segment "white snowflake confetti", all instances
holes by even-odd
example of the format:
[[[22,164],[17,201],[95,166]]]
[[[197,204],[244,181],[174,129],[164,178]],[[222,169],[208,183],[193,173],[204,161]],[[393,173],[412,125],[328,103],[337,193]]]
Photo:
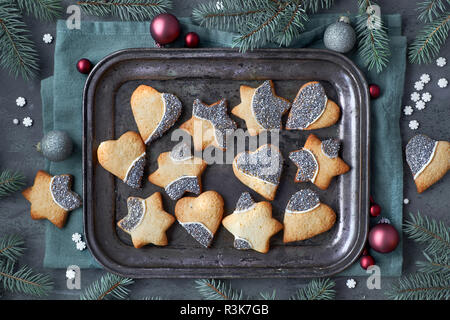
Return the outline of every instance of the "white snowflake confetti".
[[[411,95],[411,100],[415,102],[419,101],[420,99],[420,94],[417,92],[413,92]]]
[[[224,9],[224,6],[222,1],[217,1],[216,3],[216,7],[219,11],[220,10]]]
[[[426,106],[424,101],[420,100],[418,101],[417,101],[415,105],[416,109],[421,110],[423,110]]]
[[[13,118],[13,124],[18,125],[20,121],[19,120],[15,118],[14,120]]]
[[[437,66],[442,67],[446,65],[446,58],[442,57],[439,57],[436,61]]]
[[[16,100],[16,105],[20,107],[24,107],[26,104],[26,99],[23,97],[18,97]]]
[[[428,92],[424,92],[422,95],[422,100],[425,102],[430,102],[432,97],[432,95]]]
[[[409,106],[405,106],[403,111],[405,115],[412,115],[413,111],[413,108],[412,107],[408,105]]]
[[[420,78],[420,81],[424,83],[425,84],[427,84],[430,80],[431,79],[429,74],[422,74]]]
[[[407,198],[406,197],[403,201],[404,204],[409,204],[409,199]]]
[[[76,275],[75,271],[71,269],[70,269],[66,271],[66,278],[69,279],[74,279]]]
[[[33,122],[33,120],[29,117],[25,117],[22,122],[25,127],[29,127],[32,126]]]
[[[352,279],[348,279],[346,283],[346,286],[351,289],[352,289],[356,287],[356,282],[355,280],[351,278]]]
[[[419,91],[423,90],[424,86],[424,83],[422,81],[418,81],[416,82],[415,82],[414,86],[415,90]]]
[[[448,83],[448,80],[444,78],[440,78],[437,83],[440,88],[444,88],[447,87]]]
[[[387,218],[381,218],[378,223],[379,224],[385,223],[386,224],[391,224],[390,220]]]
[[[51,34],[47,33],[48,34],[44,34],[43,37],[43,41],[48,44],[52,42],[53,40],[53,38]]]
[[[74,233],[72,236],[72,241],[73,241],[77,243],[81,241],[81,234],[77,233]]]
[[[409,128],[413,130],[414,130],[418,129],[419,125],[419,122],[416,120],[411,120],[409,123]]]
[[[86,247],[86,246],[85,242],[81,241],[80,241],[76,243],[76,248],[81,251],[85,249]]]

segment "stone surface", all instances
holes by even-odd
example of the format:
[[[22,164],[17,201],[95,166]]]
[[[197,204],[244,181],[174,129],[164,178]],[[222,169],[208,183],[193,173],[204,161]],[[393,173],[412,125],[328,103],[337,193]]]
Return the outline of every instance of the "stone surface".
[[[53,61],[54,45],[48,45],[41,41],[42,35],[46,33],[55,34],[55,23],[42,23],[30,17],[25,17],[25,21],[29,26],[40,57],[41,74],[39,78],[29,82],[9,77],[4,70],[0,70],[0,133],[3,138],[0,142],[0,167],[20,170],[26,177],[27,185],[31,185],[37,170],[45,167],[45,160],[33,147],[42,137],[42,125],[40,91],[40,80],[53,75]],[[22,265],[27,264],[39,272],[49,273],[55,284],[50,299],[78,299],[82,290],[69,290],[66,286],[65,269],[43,269],[42,264],[44,254],[45,222],[31,220],[29,214],[29,205],[18,192],[9,197],[0,199],[0,234],[21,233],[26,241],[27,251],[20,260]],[[409,199],[410,203],[404,207],[404,216],[419,211],[450,224],[450,217],[447,213],[450,202],[447,196],[449,191],[450,177],[446,177],[422,194],[418,194],[409,169],[404,160],[404,197]],[[194,279],[139,279],[131,287],[131,299],[140,299],[146,296],[160,296],[164,299],[197,299],[201,298],[196,289]],[[421,123],[420,132],[439,140],[450,140],[450,128],[444,120],[450,118],[450,110],[447,102],[449,95],[436,85],[428,84],[427,89],[433,96],[433,108],[418,112],[413,116]],[[310,279],[235,279],[230,282],[235,289],[243,289],[246,295],[258,298],[260,292],[266,292],[276,288],[277,298],[286,299],[295,293],[297,289],[308,283]],[[381,290],[368,290],[366,284],[367,277],[353,277],[359,285],[351,290],[346,287],[347,277],[334,277],[338,299],[385,299],[384,292],[395,278],[382,277]],[[401,13],[403,18],[403,34],[411,41],[421,25],[417,23],[416,3],[406,0],[383,2],[382,14]],[[408,104],[414,83],[424,73],[429,73],[433,79],[450,78],[450,68],[438,68],[434,62],[429,65],[407,65],[404,97],[401,105]],[[422,259],[422,247],[405,237],[403,244],[404,248],[404,273],[416,271],[415,262]],[[204,1],[198,0],[183,1],[174,0],[174,8],[170,12],[178,16],[190,15],[193,5]],[[81,288],[83,289],[104,274],[105,270],[87,269],[81,271]],[[330,12],[357,12],[357,5],[350,1],[337,1]],[[407,117],[401,114],[400,123],[404,148],[409,139],[418,132],[409,130]],[[27,129],[12,124],[12,119],[30,116],[34,121],[33,126]],[[14,100],[21,95],[27,96],[26,110],[18,110]],[[2,299],[30,299],[30,297],[14,293],[4,292]],[[449,58],[450,42],[446,43],[439,55]],[[82,19],[95,20],[100,19],[82,14]],[[73,1],[63,0],[64,13],[66,7]]]

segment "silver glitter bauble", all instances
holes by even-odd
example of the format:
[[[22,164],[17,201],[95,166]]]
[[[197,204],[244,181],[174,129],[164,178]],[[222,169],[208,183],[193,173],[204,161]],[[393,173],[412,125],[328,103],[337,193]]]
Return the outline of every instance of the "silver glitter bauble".
[[[328,26],[325,31],[323,40],[324,44],[327,49],[343,53],[349,52],[354,46],[356,41],[356,36],[355,32],[353,28],[349,23],[349,19],[346,17],[341,17],[338,21]]]
[[[72,141],[68,134],[65,131],[55,130],[49,132],[43,137],[41,141],[37,146],[37,150],[43,154],[48,160],[56,162],[61,161],[67,159],[71,155],[73,147]]]

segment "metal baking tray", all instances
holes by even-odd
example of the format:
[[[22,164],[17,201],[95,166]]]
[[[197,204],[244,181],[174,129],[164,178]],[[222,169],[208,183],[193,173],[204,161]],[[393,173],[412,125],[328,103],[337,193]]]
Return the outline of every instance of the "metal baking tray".
[[[369,161],[369,102],[367,84],[361,71],[343,55],[325,50],[311,49],[267,49],[244,53],[231,49],[129,49],[113,53],[98,63],[88,77],[84,90],[83,119],[83,168],[84,226],[88,247],[97,261],[111,272],[134,278],[186,278],[215,277],[219,278],[304,277],[328,276],[342,271],[357,259],[365,244],[368,229]],[[337,221],[331,230],[308,240],[282,244],[282,230],[271,239],[270,250],[266,255],[250,250],[244,251],[233,249],[233,237],[222,225],[217,232],[211,248],[202,248],[176,221],[168,231],[169,244],[163,248],[149,245],[139,249],[134,248],[128,235],[116,227],[116,222],[127,214],[126,199],[130,196],[147,197],[157,191],[161,192],[165,210],[173,215],[176,202],[169,199],[164,190],[148,182],[147,175],[157,169],[156,160],[159,154],[170,150],[177,142],[171,141],[171,132],[191,116],[193,99],[198,98],[207,103],[212,103],[222,98],[227,98],[229,109],[240,102],[239,85],[246,84],[255,87],[267,79],[273,79],[277,94],[292,101],[301,85],[308,81],[317,80],[324,85],[328,96],[342,108],[341,118],[337,124],[328,128],[310,131],[281,131],[280,148],[285,160],[281,180],[273,206],[273,216],[282,223],[285,208],[290,196],[300,189],[307,187],[317,191],[322,202],[331,206],[337,214]],[[147,148],[147,166],[142,190],[132,189],[101,167],[96,158],[97,148],[102,141],[117,138],[127,130],[137,130],[130,107],[131,92],[140,84],[150,85],[161,91],[176,94],[184,104],[182,115],[173,128]],[[288,152],[301,148],[311,132],[320,138],[335,137],[342,141],[340,155],[351,167],[351,171],[334,179],[327,191],[320,190],[310,183],[293,183],[296,167],[288,158]],[[257,202],[265,199],[244,185],[235,177],[230,164],[215,164],[207,167],[202,177],[203,191],[215,190],[223,196],[225,203],[225,215],[231,214],[241,193],[248,190]],[[231,115],[240,128],[245,128],[245,122]]]

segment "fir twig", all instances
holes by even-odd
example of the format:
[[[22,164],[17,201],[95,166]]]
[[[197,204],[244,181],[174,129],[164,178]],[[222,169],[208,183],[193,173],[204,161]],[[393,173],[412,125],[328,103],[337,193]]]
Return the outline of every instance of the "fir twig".
[[[417,8],[417,10],[419,13],[418,17],[419,21],[426,22],[430,22],[434,20],[434,19],[438,17],[447,10],[447,6],[450,2],[449,0],[425,0],[422,2],[418,3]]]
[[[335,290],[333,289],[335,285],[334,281],[330,279],[313,279],[308,285],[304,287],[299,289],[296,294],[294,294],[289,300],[333,300],[335,296]]]
[[[421,272],[402,277],[399,279],[398,283],[394,284],[389,291],[385,292],[390,299],[399,300],[431,300],[450,299],[450,281],[448,278],[442,277],[438,274],[428,273],[421,273]]]
[[[416,264],[420,272],[440,274],[442,276],[450,280],[450,264],[448,251],[444,256],[435,256],[432,259],[427,253],[423,252],[424,255],[427,261],[418,261]]]
[[[419,31],[416,37],[410,46],[408,55],[410,63],[418,63],[418,64],[431,62],[433,58],[437,56],[442,46],[445,42],[447,40],[450,27],[450,12],[447,12],[440,16],[434,21],[427,24],[425,26],[421,31]]]
[[[305,14],[305,11],[302,7],[302,1],[298,1],[298,3],[293,3],[289,5],[286,10],[286,14],[281,17],[280,22],[281,28],[281,32],[275,36],[275,41],[281,45],[288,46],[293,40],[293,39],[297,38],[304,29],[304,25],[303,22],[307,22],[308,18]]]
[[[18,292],[30,295],[41,297],[47,295],[52,289],[53,283],[48,275],[36,273],[29,267],[25,266],[14,273],[14,262],[10,260],[0,262],[0,281],[2,284],[4,289],[14,292]]]
[[[359,4],[359,10],[360,12],[357,18],[356,32],[359,40],[358,51],[359,56],[361,57],[368,70],[375,69],[379,73],[388,65],[388,59],[390,55],[389,40],[386,29],[381,19],[373,13],[367,13],[369,7],[372,6],[372,2],[368,0],[358,0]]]
[[[28,36],[28,31],[17,8],[10,2],[0,3],[0,66],[16,77],[20,75],[25,79],[33,78],[37,73],[39,69],[38,64],[38,56],[33,43]]]
[[[0,173],[0,198],[8,195],[21,189],[24,185],[24,177],[21,173],[17,172],[13,172],[8,170],[5,170]]]
[[[1,238],[0,239],[0,257],[5,257],[5,258],[10,260],[15,261],[23,254],[24,248],[23,246],[24,244],[23,238],[18,235],[8,235]]]
[[[172,4],[171,0],[113,0],[109,1],[99,0],[88,0],[84,1],[77,1],[77,3],[82,9],[82,10],[88,14],[98,16],[107,16],[111,15],[126,21],[130,20],[139,21],[148,20],[159,14],[166,12],[166,10],[171,8]]]
[[[266,292],[261,292],[260,295],[263,300],[276,300],[276,290],[273,290],[272,293]]]
[[[450,248],[450,235],[449,228],[447,228],[443,222],[438,222],[425,216],[424,218],[418,211],[417,215],[410,214],[410,220],[405,222],[403,229],[406,235],[417,242],[428,244],[425,251],[429,254],[444,256],[448,256]]]
[[[333,4],[334,0],[305,0],[304,3],[304,9],[309,12],[314,13],[318,12],[320,9],[329,9]]]
[[[17,4],[21,11],[32,15],[38,19],[42,21],[53,21],[61,16],[62,11],[61,0],[14,0]]]
[[[201,279],[195,281],[197,289],[203,298],[207,300],[243,300],[243,295],[242,291],[237,291],[233,289],[228,285],[226,283],[219,280],[209,279]]]
[[[268,12],[269,9],[274,7],[275,4],[266,0],[250,0],[246,1],[226,0],[214,1],[206,3],[200,3],[192,12],[192,16],[194,21],[207,28],[212,28],[230,31],[237,31],[239,27],[247,23],[249,20],[254,19]]]
[[[124,299],[128,297],[129,291],[126,287],[134,282],[131,278],[125,278],[111,273],[107,273],[98,280],[91,284],[80,296],[80,300],[104,300],[112,298],[113,299]]]

